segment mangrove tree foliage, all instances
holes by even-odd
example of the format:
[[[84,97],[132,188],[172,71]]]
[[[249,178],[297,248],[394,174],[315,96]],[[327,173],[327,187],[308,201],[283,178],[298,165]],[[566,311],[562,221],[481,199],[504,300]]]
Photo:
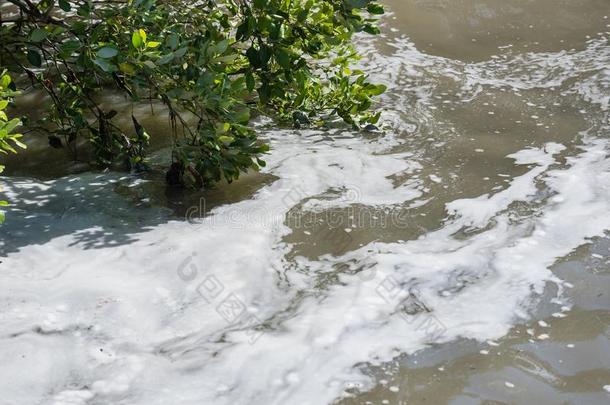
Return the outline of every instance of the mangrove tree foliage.
[[[358,56],[352,45],[354,33],[378,34],[377,19],[384,7],[370,0],[216,0],[202,1],[158,0],[4,0],[0,12],[0,66],[9,71],[19,86],[3,75],[0,112],[19,89],[44,91],[49,100],[47,112],[36,126],[46,129],[52,147],[75,148],[77,143],[86,140],[92,145],[97,164],[102,167],[126,163],[135,171],[145,168],[144,154],[148,141],[147,130],[140,123],[142,118],[132,115],[133,129],[126,130],[112,121],[118,111],[102,107],[96,96],[105,91],[121,92],[133,103],[162,102],[172,128],[173,152],[167,175],[169,183],[206,186],[223,179],[231,182],[242,172],[264,166],[263,155],[269,150],[249,124],[254,116],[261,114],[273,118],[279,125],[322,126],[338,118],[356,129],[375,124],[380,116],[369,111],[373,97],[382,93],[386,87],[368,82],[366,73],[352,67]],[[9,135],[19,122],[0,113],[0,151],[12,151],[18,135]]]

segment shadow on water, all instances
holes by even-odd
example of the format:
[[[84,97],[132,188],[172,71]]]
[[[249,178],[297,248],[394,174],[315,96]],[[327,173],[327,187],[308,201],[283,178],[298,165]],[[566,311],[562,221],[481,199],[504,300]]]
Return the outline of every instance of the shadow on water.
[[[60,237],[68,237],[70,246],[78,245],[84,249],[105,248],[133,243],[138,240],[138,234],[150,230],[156,226],[171,221],[182,221],[207,215],[214,207],[252,197],[260,188],[274,180],[274,176],[258,173],[244,175],[239,181],[240,187],[221,185],[214,189],[203,191],[168,189],[162,175],[158,173],[149,174],[143,177],[121,173],[88,173],[70,176],[48,181],[39,181],[28,178],[3,178],[3,184],[7,198],[11,203],[6,216],[6,222],[0,226],[0,256],[5,256],[29,245],[41,245]]]

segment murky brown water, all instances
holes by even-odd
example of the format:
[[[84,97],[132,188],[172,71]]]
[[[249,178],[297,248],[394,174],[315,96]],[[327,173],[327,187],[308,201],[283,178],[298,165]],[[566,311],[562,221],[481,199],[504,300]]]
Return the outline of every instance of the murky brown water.
[[[50,312],[58,349],[42,339],[35,350],[63,353],[76,344],[114,350],[115,360],[86,357],[64,367],[36,399],[61,397],[77,391],[95,403],[322,404],[334,400],[338,404],[610,404],[610,359],[610,234],[594,227],[609,222],[608,140],[610,132],[610,2],[606,0],[385,0],[391,12],[384,20],[383,37],[358,44],[366,55],[362,63],[375,79],[389,85],[383,99],[385,134],[284,132],[261,128],[274,147],[267,172],[250,174],[231,185],[200,193],[165,191],[160,170],[137,177],[91,177],[85,153],[77,166],[66,157],[66,150],[49,150],[45,137],[27,139],[31,149],[8,162],[17,209],[8,215],[2,247],[10,264],[33,283],[31,291],[16,281],[4,298],[17,315],[5,315],[11,330],[39,325],[27,317]],[[257,313],[267,333],[251,347],[239,339],[240,328],[225,324],[173,270],[191,254],[201,270],[211,271]],[[413,311],[383,308],[375,282],[392,273],[416,300]],[[167,120],[161,115],[147,113],[151,106],[139,106],[142,124],[153,128],[152,164],[160,169],[168,158]],[[438,317],[446,327],[447,338],[422,335],[420,326],[392,322],[402,310],[411,318],[423,313]],[[117,299],[112,311],[95,310],[52,312],[70,300],[86,308],[88,298],[72,298],[74,288],[102,300]],[[120,361],[148,364],[127,382],[120,380],[115,394],[110,376],[129,368]],[[18,336],[7,341],[6,363],[22,365],[26,360],[10,357],[29,348]],[[72,336],[72,320],[81,319],[105,332]],[[36,266],[52,275],[54,296],[46,298],[46,279],[37,285]],[[107,95],[104,102],[123,112],[131,108],[123,98]],[[81,174],[41,186],[28,182],[76,172]],[[372,385],[362,384],[351,372],[354,366],[373,379]],[[93,261],[96,273],[78,284],[79,277]],[[144,333],[125,313],[146,319]],[[98,290],[97,279],[110,280]],[[534,276],[549,267],[553,274]],[[6,387],[21,387],[22,378]],[[101,378],[108,386],[95,390]],[[129,115],[118,117],[128,126]],[[163,391],[154,382],[165,381]]]
[[[575,306],[562,318],[554,317],[542,304],[532,321],[514,327],[505,338],[485,344],[464,340],[435,346],[410,356],[403,356],[394,363],[371,371],[381,381],[372,391],[338,402],[344,404],[610,404],[610,394],[601,388],[610,383],[610,235],[606,238],[596,238],[552,266],[552,272],[573,285],[566,293]],[[609,122],[607,109],[599,112],[564,92],[569,83],[554,87],[525,89],[488,86],[482,87],[477,95],[465,102],[455,102],[462,98],[453,82],[444,82],[442,77],[434,77],[432,122],[421,128],[413,141],[433,163],[436,175],[452,179],[448,186],[433,185],[434,202],[416,210],[415,215],[427,215],[419,222],[421,229],[403,237],[407,239],[439,226],[445,216],[444,204],[461,196],[475,196],[506,185],[506,179],[499,174],[518,175],[524,171],[504,156],[526,146],[539,146],[550,140],[567,145],[579,142],[579,132]],[[392,14],[387,28],[393,36],[406,35],[423,53],[466,62],[490,61],[500,55],[516,55],[527,52],[546,53],[565,51],[577,52],[586,49],[590,40],[610,31],[610,2],[602,0],[569,1],[545,0],[517,1],[500,1],[386,0]],[[387,236],[364,229],[364,242]],[[418,119],[406,111],[407,120],[415,123]],[[587,63],[585,59],[574,58],[574,63]]]
[[[607,19],[602,18],[608,14],[608,2],[604,0],[535,0],[513,1],[492,0],[488,1],[464,0],[449,1],[441,0],[410,0],[400,1],[390,0],[385,2],[395,14],[395,19],[392,25],[408,35],[423,52],[465,61],[482,61],[500,53],[502,49],[508,47],[518,52],[553,52],[583,47],[587,39],[607,31]]]

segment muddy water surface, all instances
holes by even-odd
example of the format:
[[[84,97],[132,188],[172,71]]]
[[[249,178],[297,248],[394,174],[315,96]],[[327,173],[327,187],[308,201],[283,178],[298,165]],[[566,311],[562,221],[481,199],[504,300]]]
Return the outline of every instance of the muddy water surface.
[[[444,218],[441,207],[461,194],[476,195],[503,188],[508,180],[501,174],[520,175],[520,170],[504,157],[512,151],[529,146],[539,146],[550,141],[562,143],[572,155],[582,143],[583,133],[591,133],[600,138],[608,138],[608,101],[610,97],[608,61],[608,40],[610,4],[604,1],[561,2],[397,1],[388,3],[394,14],[388,25],[399,43],[406,39],[407,47],[426,54],[446,58],[421,69],[422,80],[430,85],[427,107],[431,109],[430,148],[422,155],[429,156],[436,175],[456,174],[442,191],[433,192],[440,210],[432,211],[432,216]],[[389,403],[394,404],[455,404],[546,403],[601,404],[610,402],[607,383],[610,377],[610,243],[607,237],[594,238],[557,261],[550,267],[554,274],[570,284],[564,295],[571,308],[568,312],[553,312],[547,295],[533,311],[533,319],[512,328],[504,338],[480,343],[465,339],[437,345],[374,370],[380,382],[373,390],[340,403],[345,404]],[[540,209],[514,204],[510,209],[519,217],[521,209],[537,216]],[[477,81],[487,77],[468,93],[464,93],[464,81]],[[592,80],[597,87],[594,96],[586,90],[592,90]]]
[[[382,37],[360,42],[364,67],[389,88],[382,100],[384,128],[382,133],[277,130],[261,122],[258,128],[273,146],[264,173],[251,174],[235,184],[199,194],[164,192],[161,176],[82,172],[51,180],[41,165],[15,169],[5,180],[13,206],[0,236],[3,257],[0,269],[0,402],[10,404],[397,404],[609,404],[610,400],[610,3],[604,0],[446,1],[389,0]],[[156,135],[153,162],[163,162],[167,153],[162,129]],[[146,121],[163,129],[163,119],[154,114]],[[41,143],[31,139],[33,153],[44,153]],[[108,96],[108,103],[129,109],[123,101]],[[65,174],[67,165],[57,164],[56,172]]]

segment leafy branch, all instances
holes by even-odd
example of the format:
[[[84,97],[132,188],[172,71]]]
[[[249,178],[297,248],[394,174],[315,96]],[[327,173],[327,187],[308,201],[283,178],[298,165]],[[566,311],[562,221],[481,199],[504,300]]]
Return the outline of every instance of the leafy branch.
[[[249,125],[251,118],[259,114],[269,115],[281,124],[301,126],[322,126],[339,118],[356,130],[376,123],[380,114],[369,111],[376,97],[385,90],[385,86],[370,83],[365,72],[350,67],[359,57],[351,45],[353,34],[360,32],[378,34],[377,19],[384,7],[371,0],[203,0],[194,1],[146,0],[106,1],[74,0],[9,0],[15,11],[0,19],[0,64],[29,78],[33,86],[47,93],[51,101],[48,117],[38,125],[52,128],[64,138],[49,136],[57,146],[71,145],[75,153],[77,137],[85,137],[93,146],[98,164],[105,168],[123,160],[132,169],[139,170],[145,167],[146,132],[135,115],[133,133],[125,133],[111,121],[117,112],[104,110],[95,100],[95,95],[106,90],[119,91],[135,103],[158,100],[165,106],[172,129],[173,151],[167,178],[170,184],[209,186],[223,179],[232,182],[243,172],[264,166],[263,155],[269,151]]]

